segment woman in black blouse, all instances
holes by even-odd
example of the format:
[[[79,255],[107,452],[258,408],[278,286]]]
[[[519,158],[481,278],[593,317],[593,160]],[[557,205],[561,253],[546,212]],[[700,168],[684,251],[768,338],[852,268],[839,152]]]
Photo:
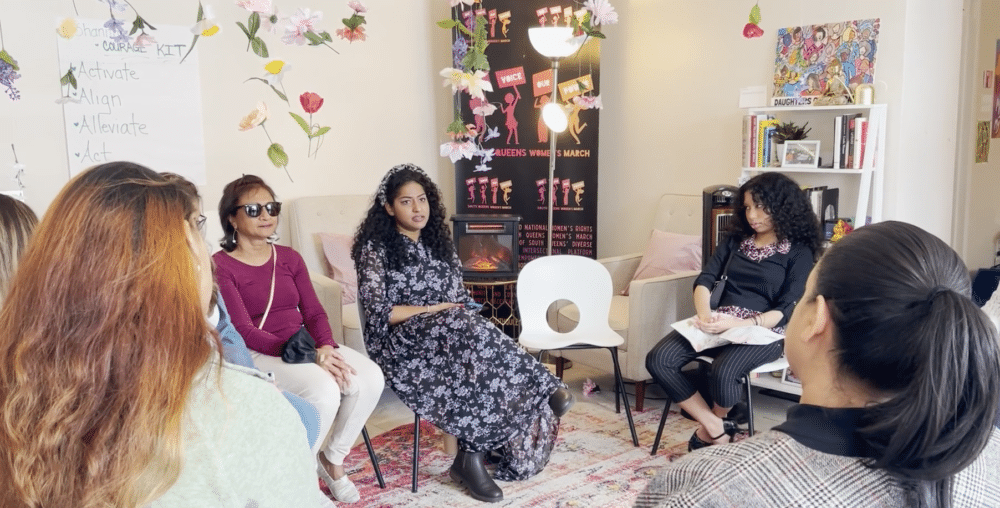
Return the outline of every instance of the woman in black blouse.
[[[794,181],[781,173],[763,173],[747,181],[739,190],[744,212],[735,214],[733,230],[695,281],[694,302],[697,314],[693,324],[705,333],[719,334],[733,327],[759,325],[781,334],[796,302],[802,296],[806,279],[821,249],[821,234],[818,221],[804,193]],[[754,368],[781,357],[784,341],[763,345],[729,344],[697,353],[680,333],[672,331],[651,350],[646,359],[646,368],[671,399],[702,425],[689,440],[689,450],[729,442],[737,429],[736,422],[727,417],[740,396],[740,380]],[[681,368],[699,355],[713,356],[710,387],[714,405],[710,408],[702,396],[681,372]],[[711,291],[732,252],[727,271],[728,281],[717,308],[710,308]]]

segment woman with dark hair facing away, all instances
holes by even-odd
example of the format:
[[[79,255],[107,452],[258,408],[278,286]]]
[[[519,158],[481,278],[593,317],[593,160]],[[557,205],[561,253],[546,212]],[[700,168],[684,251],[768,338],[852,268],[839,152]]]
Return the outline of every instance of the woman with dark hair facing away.
[[[351,254],[358,270],[359,304],[365,318],[363,325],[366,346],[371,358],[381,366],[390,387],[417,415],[459,439],[459,451],[449,472],[452,479],[466,486],[475,499],[491,502],[502,501],[502,492],[484,467],[485,453],[499,449],[502,458],[493,476],[501,480],[521,480],[538,473],[547,463],[557,434],[558,420],[575,401],[570,391],[543,366],[475,310],[476,304],[462,283],[461,265],[452,242],[438,186],[419,168],[409,163],[390,168],[382,180],[366,217],[358,229]]]
[[[16,271],[19,260],[38,221],[36,214],[23,202],[7,195],[0,193],[0,302],[3,302],[6,296],[7,288]]]
[[[214,254],[217,282],[233,325],[246,342],[255,365],[262,371],[275,373],[277,387],[300,396],[314,406],[320,413],[320,436],[312,452],[317,455],[317,473],[338,502],[351,503],[361,500],[359,492],[344,470],[344,460],[377,404],[384,387],[384,379],[378,366],[359,352],[335,343],[327,315],[317,297],[304,261],[294,249],[273,244],[281,206],[270,187],[256,175],[246,175],[226,185],[219,203],[219,216],[225,235],[221,244],[223,250]],[[282,349],[291,338],[308,334],[315,342],[315,360],[304,363],[286,363]]]
[[[72,179],[56,198],[34,234],[11,285],[0,318],[0,440],[0,507],[135,507],[246,506],[273,507],[318,505],[305,433],[295,412],[270,384],[220,360],[218,338],[205,319],[212,291],[210,257],[198,228],[198,213],[186,192],[151,169],[122,161],[92,167]]]
[[[790,364],[802,382],[801,403],[788,409],[787,420],[770,431],[737,443],[690,454],[661,470],[638,498],[638,507],[739,506],[797,507],[1000,507],[1000,435],[992,423],[997,411],[1000,386],[1000,346],[997,331],[971,300],[969,272],[957,254],[941,240],[912,224],[885,222],[859,228],[830,248],[810,274],[804,295],[796,307],[786,332],[785,349]]]
[[[796,303],[803,293],[806,278],[821,250],[821,235],[818,219],[804,193],[796,183],[783,174],[771,172],[755,176],[741,186],[737,195],[742,204],[734,215],[733,229],[695,280],[694,305],[697,313],[693,320],[694,326],[707,333],[718,334],[735,327],[756,325],[771,329],[780,335]],[[646,368],[668,396],[701,425],[689,440],[689,450],[729,442],[738,429],[736,421],[746,418],[745,411],[735,411],[732,420],[728,415],[739,400],[741,380],[753,369],[782,356],[781,340],[765,345],[731,344],[696,352],[685,337],[673,330],[651,350],[646,359]],[[714,404],[711,408],[680,369],[701,354],[713,357],[709,383]],[[717,308],[711,308],[710,299],[713,287],[724,271],[728,279]]]

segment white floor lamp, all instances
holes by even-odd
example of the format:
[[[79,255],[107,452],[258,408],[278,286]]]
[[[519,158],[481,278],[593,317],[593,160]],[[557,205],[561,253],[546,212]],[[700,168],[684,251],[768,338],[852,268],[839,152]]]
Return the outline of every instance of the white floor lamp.
[[[574,38],[572,27],[535,27],[528,30],[529,40],[536,51],[552,61],[552,91],[551,100],[542,108],[542,119],[550,130],[550,144],[548,190],[547,255],[552,255],[553,221],[554,197],[555,193],[553,182],[556,159],[556,138],[557,134],[565,131],[568,125],[568,117],[557,101],[558,70],[560,60],[573,54],[581,47],[586,38],[585,34]]]

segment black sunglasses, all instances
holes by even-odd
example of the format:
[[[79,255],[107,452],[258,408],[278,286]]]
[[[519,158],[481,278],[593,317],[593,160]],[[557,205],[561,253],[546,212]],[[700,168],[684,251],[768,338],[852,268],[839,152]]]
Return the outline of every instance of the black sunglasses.
[[[272,217],[276,217],[279,215],[281,208],[281,203],[272,201],[262,205],[258,203],[248,204],[238,206],[237,210],[242,207],[248,217],[255,218],[261,214],[262,209],[267,211],[268,214]]]

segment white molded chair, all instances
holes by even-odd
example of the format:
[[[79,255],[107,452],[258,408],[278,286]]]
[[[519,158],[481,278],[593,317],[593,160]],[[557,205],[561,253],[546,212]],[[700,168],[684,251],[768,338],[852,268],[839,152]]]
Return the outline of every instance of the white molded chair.
[[[608,321],[612,296],[612,283],[610,274],[604,266],[595,260],[576,255],[555,255],[533,259],[521,269],[517,282],[517,299],[522,328],[518,341],[523,347],[541,352],[551,350],[604,348],[610,351],[617,386],[616,407],[619,403],[618,393],[624,397],[625,390],[618,359],[617,349],[625,340],[611,328]],[[547,310],[551,304],[560,300],[568,300],[575,304],[580,316],[578,325],[572,331],[560,332],[552,329],[547,320]],[[624,404],[634,445],[639,446],[628,400]]]
[[[770,373],[775,371],[787,369],[789,365],[786,358],[783,356],[776,360],[759,366],[750,371],[750,375]],[[749,436],[751,437],[755,434],[752,398],[752,387],[749,374],[743,380],[746,391],[748,414],[748,426]],[[656,455],[662,433],[671,403],[667,399],[662,415],[652,449],[651,455]],[[711,356],[699,356],[694,360],[710,364],[715,360]]]

